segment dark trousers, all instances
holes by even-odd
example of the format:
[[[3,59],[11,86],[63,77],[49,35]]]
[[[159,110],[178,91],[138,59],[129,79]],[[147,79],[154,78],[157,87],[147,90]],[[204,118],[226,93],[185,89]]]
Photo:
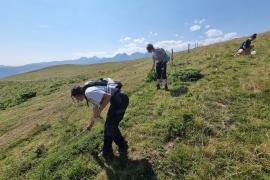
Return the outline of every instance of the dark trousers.
[[[116,94],[112,96],[111,100],[111,104],[108,111],[105,124],[104,131],[104,138],[103,155],[105,156],[113,154],[112,146],[112,142],[115,142],[119,149],[120,154],[122,153],[126,153],[128,148],[128,146],[127,142],[122,135],[118,127],[121,120],[123,119],[124,115],[129,103],[129,99],[127,95],[121,92],[117,92]]]
[[[157,79],[165,79],[166,81],[167,77],[167,65],[166,63],[161,61],[162,62],[158,62],[156,65],[156,69]]]

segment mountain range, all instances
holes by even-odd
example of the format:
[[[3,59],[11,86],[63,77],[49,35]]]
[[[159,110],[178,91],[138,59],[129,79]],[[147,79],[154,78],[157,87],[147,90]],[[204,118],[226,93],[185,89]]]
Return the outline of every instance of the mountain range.
[[[18,74],[22,73],[36,70],[48,67],[50,66],[68,64],[94,64],[108,62],[117,62],[121,61],[134,60],[142,58],[147,57],[150,55],[146,53],[135,52],[135,53],[129,55],[125,53],[116,54],[115,56],[106,58],[100,58],[95,56],[93,57],[82,57],[78,59],[70,60],[57,61],[53,61],[37,63],[29,64],[21,66],[6,66],[0,65],[0,78],[1,78]]]

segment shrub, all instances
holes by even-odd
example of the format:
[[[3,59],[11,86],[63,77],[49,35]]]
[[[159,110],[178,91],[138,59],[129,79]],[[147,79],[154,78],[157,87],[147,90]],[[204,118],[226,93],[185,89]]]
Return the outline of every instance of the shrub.
[[[29,99],[30,99],[36,96],[37,92],[36,94],[36,91],[32,90],[25,90],[23,91],[17,95],[16,99],[15,102],[16,100],[16,105],[20,104],[28,100]]]
[[[36,91],[32,90],[24,90],[20,91],[16,96],[15,94],[15,97],[2,100],[1,102],[0,100],[0,110],[5,110],[7,108],[15,106],[27,101],[27,100],[32,98],[36,96]]]
[[[182,70],[176,71],[171,74],[173,81],[174,81],[180,80],[186,82],[190,81],[191,82],[196,81],[202,78],[203,76],[200,71],[201,70],[193,69],[186,69]]]
[[[147,75],[146,80],[145,81],[149,83],[150,82],[152,82],[157,80],[156,73],[154,71],[150,71]]]
[[[61,86],[62,86],[64,82],[56,82],[58,83],[53,83],[48,86],[49,87],[45,89],[41,94],[47,96],[45,95],[49,95],[59,90]]]

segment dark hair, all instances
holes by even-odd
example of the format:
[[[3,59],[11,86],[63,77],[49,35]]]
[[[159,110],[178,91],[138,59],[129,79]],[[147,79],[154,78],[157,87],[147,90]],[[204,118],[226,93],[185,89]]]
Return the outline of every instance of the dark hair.
[[[78,85],[74,85],[71,89],[71,96],[76,96],[85,94],[84,93],[84,92],[83,88]]]
[[[153,44],[148,44],[146,48],[148,52],[149,52],[154,49],[154,48]]]
[[[257,35],[256,33],[251,36],[252,39],[256,39]]]
[[[86,85],[82,87],[78,85],[74,85],[71,89],[71,96],[76,96],[83,95],[86,101],[88,107],[89,105],[89,103],[87,97],[86,98],[85,93],[86,89],[90,86]]]

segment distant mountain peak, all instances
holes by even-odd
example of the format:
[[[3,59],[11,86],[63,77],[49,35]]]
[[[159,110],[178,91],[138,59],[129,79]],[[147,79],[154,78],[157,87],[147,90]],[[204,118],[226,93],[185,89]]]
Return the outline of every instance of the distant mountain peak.
[[[0,78],[3,77],[14,75],[21,73],[27,72],[44,68],[51,66],[65,64],[94,64],[108,62],[113,62],[122,61],[133,60],[143,58],[148,56],[148,54],[144,53],[136,52],[129,55],[126,53],[119,53],[117,54],[113,57],[107,57],[100,58],[96,56],[90,57],[81,57],[77,59],[72,60],[56,61],[51,61],[39,63],[28,64],[23,66],[19,66],[15,67],[9,66],[0,65]]]

